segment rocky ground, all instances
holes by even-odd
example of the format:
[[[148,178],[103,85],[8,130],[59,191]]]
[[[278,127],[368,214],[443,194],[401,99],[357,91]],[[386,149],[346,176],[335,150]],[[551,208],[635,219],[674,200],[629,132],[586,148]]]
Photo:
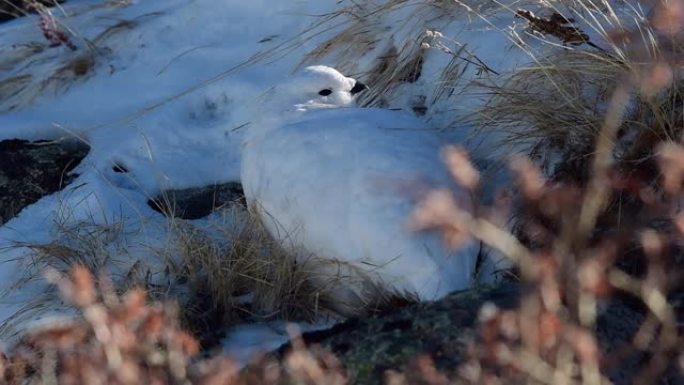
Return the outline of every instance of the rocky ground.
[[[328,330],[303,334],[304,341],[308,344],[319,344],[334,353],[341,361],[355,384],[380,384],[389,370],[400,372],[405,371],[415,358],[422,355],[429,355],[439,370],[448,374],[461,363],[467,352],[469,343],[475,340],[477,332],[475,326],[481,306],[488,301],[502,308],[510,308],[518,304],[519,292],[516,284],[507,284],[500,287],[467,291],[451,295],[439,301],[409,305],[397,310],[392,310],[368,317],[351,319]],[[287,346],[280,351],[287,350]]]
[[[455,369],[467,355],[470,344],[478,338],[477,319],[483,305],[489,303],[503,309],[516,307],[520,296],[520,287],[514,283],[508,283],[498,287],[472,290],[453,294],[436,302],[415,304],[362,319],[352,319],[329,330],[303,334],[304,341],[308,344],[318,344],[333,352],[340,360],[354,384],[382,384],[388,372],[411,373],[418,357],[429,355],[439,371],[450,376],[456,376]],[[645,317],[643,310],[626,300],[619,299],[605,304],[596,326],[599,343],[608,356],[616,354],[630,345]],[[645,352],[632,352],[623,356],[609,372],[612,381],[616,384],[629,384],[648,356]],[[678,377],[674,371],[670,375],[671,383],[684,383],[684,378]],[[290,347],[281,347],[281,353]]]

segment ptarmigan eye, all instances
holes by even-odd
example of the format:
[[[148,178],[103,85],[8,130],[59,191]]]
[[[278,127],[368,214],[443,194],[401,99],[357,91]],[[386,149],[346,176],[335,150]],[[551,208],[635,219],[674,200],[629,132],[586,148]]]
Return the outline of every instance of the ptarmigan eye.
[[[324,89],[320,91],[319,92],[318,94],[322,96],[327,96],[331,94],[332,94],[333,91],[330,89]]]

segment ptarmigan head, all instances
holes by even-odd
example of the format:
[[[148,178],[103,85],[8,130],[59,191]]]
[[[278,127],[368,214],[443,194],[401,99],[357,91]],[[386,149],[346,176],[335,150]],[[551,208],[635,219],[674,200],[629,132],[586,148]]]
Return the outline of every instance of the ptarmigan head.
[[[273,89],[271,103],[280,105],[276,109],[302,111],[313,109],[345,107],[353,103],[355,95],[369,88],[355,79],[345,76],[335,69],[327,66],[317,65],[307,67],[285,82]]]

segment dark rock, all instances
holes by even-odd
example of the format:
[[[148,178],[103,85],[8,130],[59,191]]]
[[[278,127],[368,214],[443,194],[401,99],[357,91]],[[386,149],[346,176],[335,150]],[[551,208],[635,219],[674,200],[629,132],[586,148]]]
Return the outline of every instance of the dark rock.
[[[0,23],[24,16],[30,13],[36,13],[28,6],[31,1],[25,0],[2,0],[0,3]],[[43,5],[50,7],[59,4],[63,3],[67,0],[33,0]]]
[[[333,352],[340,360],[350,375],[352,384],[381,384],[386,371],[390,369],[400,371],[413,359],[420,354],[430,355],[438,369],[448,374],[457,367],[464,355],[467,343],[475,337],[475,327],[480,307],[486,302],[491,302],[502,308],[511,308],[517,304],[519,294],[516,284],[507,284],[497,288],[484,288],[456,293],[436,302],[411,304],[400,309],[368,317],[351,319],[328,330],[306,333],[302,337],[307,344],[319,344]],[[290,347],[286,346],[280,349],[281,354]]]
[[[117,163],[112,166],[112,170],[116,173],[128,173],[129,171],[127,167],[121,164]]]
[[[60,190],[77,176],[69,173],[88,153],[90,147],[81,142],[72,141],[52,142],[31,142],[23,140],[6,140],[0,142],[0,224],[4,223],[16,215],[25,207],[54,192]]]
[[[645,310],[636,303],[631,303],[627,300],[618,300],[608,304],[598,319],[595,328],[599,343],[608,358],[616,361],[609,363],[610,367],[607,371],[608,376],[614,384],[631,384],[647,356],[645,352],[623,349],[631,344],[632,339],[646,318]],[[621,351],[626,352],[621,355]]]
[[[405,371],[411,360],[422,354],[428,354],[442,373],[452,376],[465,355],[468,343],[476,337],[476,326],[478,314],[483,304],[490,302],[505,310],[517,306],[520,294],[519,285],[508,283],[496,288],[480,288],[456,293],[436,302],[412,304],[401,308],[364,318],[355,318],[337,325],[331,329],[303,334],[303,341],[309,345],[318,344],[332,352],[338,357],[350,376],[350,384],[382,384],[386,370]],[[606,373],[615,384],[628,384],[647,361],[647,353],[631,349],[631,353],[617,355],[617,351],[626,351],[624,346],[629,345],[645,319],[644,309],[617,297],[604,307],[597,320],[596,333],[599,344],[608,357],[614,356],[615,360]],[[277,351],[280,356],[291,347],[286,345]]]
[[[150,207],[156,211],[169,216],[185,219],[196,219],[204,217],[208,215],[216,209],[233,202],[244,201],[244,194],[241,185],[235,181],[222,184],[204,187],[176,190],[168,190],[147,202]]]

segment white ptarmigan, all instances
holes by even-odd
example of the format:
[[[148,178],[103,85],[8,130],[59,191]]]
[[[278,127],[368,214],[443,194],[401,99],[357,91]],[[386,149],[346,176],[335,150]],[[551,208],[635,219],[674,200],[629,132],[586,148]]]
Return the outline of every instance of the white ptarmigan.
[[[452,180],[440,157],[440,148],[443,144],[438,135],[411,114],[384,109],[352,107],[354,95],[367,87],[327,66],[312,66],[271,90],[262,105],[263,117],[249,128],[242,145],[241,178],[248,204],[257,212],[269,232],[289,249],[297,249],[299,258],[316,258],[309,265],[317,275],[318,284],[329,289],[338,309],[359,306],[372,301],[379,291],[413,296],[421,300],[436,299],[452,291],[468,287],[471,283],[480,247],[479,242],[471,241],[456,251],[447,249],[438,234],[411,231],[409,218],[417,203],[432,189],[450,187],[465,207],[472,206],[472,197]]]

